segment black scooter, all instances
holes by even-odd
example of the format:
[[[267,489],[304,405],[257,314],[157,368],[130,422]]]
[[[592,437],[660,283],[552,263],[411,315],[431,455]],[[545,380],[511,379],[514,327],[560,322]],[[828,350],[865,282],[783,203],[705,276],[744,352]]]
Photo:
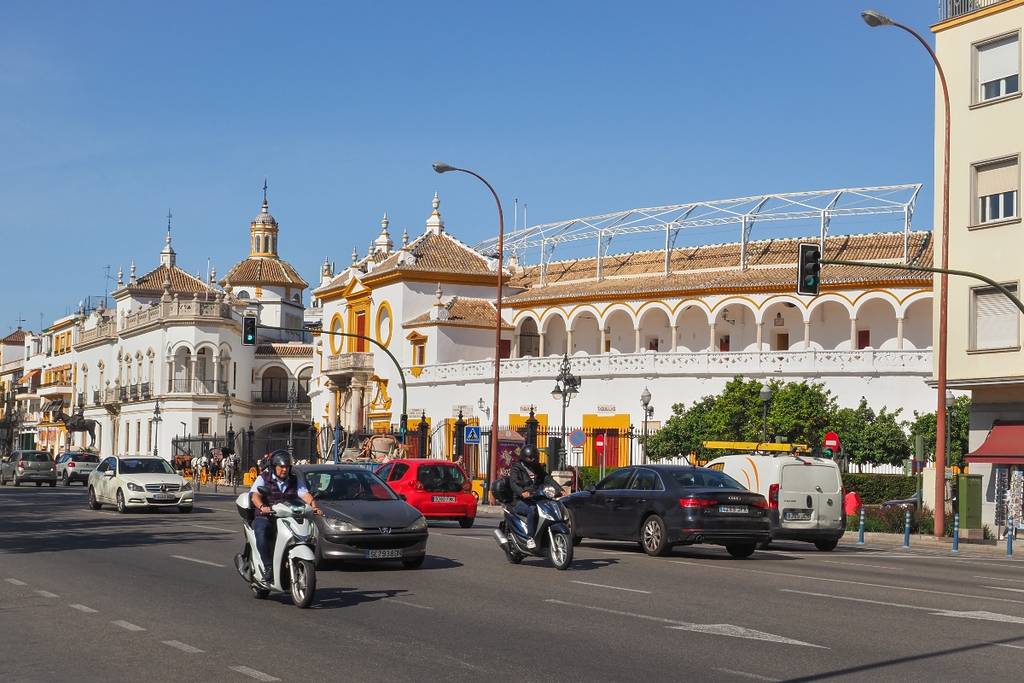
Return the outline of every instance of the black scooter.
[[[532,491],[532,495],[525,500],[537,506],[537,528],[532,538],[527,532],[527,523],[513,511],[513,504],[504,505],[504,518],[494,533],[499,546],[505,551],[508,561],[518,565],[526,556],[549,557],[556,569],[563,570],[568,569],[573,560],[573,544],[568,522],[568,514],[566,508],[557,499],[557,488],[549,484]],[[530,539],[535,543],[530,548]]]

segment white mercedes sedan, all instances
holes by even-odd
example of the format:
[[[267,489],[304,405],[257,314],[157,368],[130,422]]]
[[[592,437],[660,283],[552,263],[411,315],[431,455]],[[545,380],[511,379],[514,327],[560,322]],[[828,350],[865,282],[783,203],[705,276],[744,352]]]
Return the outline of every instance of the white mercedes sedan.
[[[91,472],[87,481],[89,507],[96,511],[104,504],[114,504],[119,512],[124,513],[133,508],[166,507],[176,507],[183,513],[193,512],[194,496],[191,483],[175,473],[168,462],[158,457],[128,456],[114,456],[106,458]]]

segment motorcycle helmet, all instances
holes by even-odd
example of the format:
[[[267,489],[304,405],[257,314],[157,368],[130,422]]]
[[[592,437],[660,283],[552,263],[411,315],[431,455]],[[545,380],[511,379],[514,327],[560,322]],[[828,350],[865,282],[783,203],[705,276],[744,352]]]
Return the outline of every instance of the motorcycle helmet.
[[[537,448],[531,444],[527,444],[521,448],[519,457],[521,461],[529,465],[535,465],[539,460],[539,452]]]
[[[272,471],[276,470],[276,466],[285,466],[290,474],[292,463],[291,456],[287,450],[283,449],[274,450],[270,455],[270,466]]]

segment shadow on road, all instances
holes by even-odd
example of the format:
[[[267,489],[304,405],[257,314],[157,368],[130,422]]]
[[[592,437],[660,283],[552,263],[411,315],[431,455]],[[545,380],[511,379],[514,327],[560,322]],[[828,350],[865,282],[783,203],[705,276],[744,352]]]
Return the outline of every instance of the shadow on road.
[[[702,546],[678,546],[671,549],[664,557],[669,558],[676,558],[697,559],[711,561],[735,561],[722,546],[706,545]],[[589,548],[643,556],[644,552],[640,549],[636,543],[624,543],[586,540],[578,547],[582,549]],[[789,557],[768,552],[755,551],[748,561],[795,561],[801,559],[798,557]],[[773,544],[772,549],[776,549]]]
[[[372,572],[405,571],[419,571],[445,569],[451,569],[463,566],[462,563],[450,558],[432,555],[427,556],[422,566],[415,570],[405,568],[399,561],[387,560],[363,560],[331,561],[318,568],[318,571]]]

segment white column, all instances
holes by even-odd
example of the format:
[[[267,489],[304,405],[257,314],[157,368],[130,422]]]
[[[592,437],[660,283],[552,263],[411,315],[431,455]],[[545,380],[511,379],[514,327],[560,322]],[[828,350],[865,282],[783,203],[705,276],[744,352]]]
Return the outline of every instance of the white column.
[[[167,392],[173,392],[174,370],[174,363],[173,359],[167,361]]]
[[[641,333],[639,328],[635,328],[635,337],[634,352],[639,354],[642,350],[641,345]]]
[[[810,350],[811,324],[809,320],[804,322],[804,350]]]
[[[214,356],[212,360],[213,360],[213,373],[214,389],[214,393],[216,393],[220,378],[220,361],[219,356]]]
[[[762,345],[763,341],[764,325],[763,321],[757,324],[756,329],[756,347],[758,352],[763,351]]]
[[[519,349],[519,333],[515,332],[512,337],[511,348],[511,354],[513,358],[517,358],[520,356]]]
[[[671,335],[670,352],[676,352],[677,348],[677,340],[678,326],[674,324],[671,327]]]
[[[904,318],[899,316],[896,320],[897,324],[897,350],[903,350],[904,346]]]
[[[850,318],[850,350],[857,350],[857,322],[856,318]]]
[[[570,328],[568,328],[566,334],[567,334],[566,341],[566,351],[570,357],[573,353],[573,330]]]
[[[607,341],[607,335],[605,327],[602,326],[600,329],[600,345],[598,353],[603,355],[605,352]]]
[[[539,342],[538,357],[545,357],[545,333],[539,333]]]
[[[713,352],[717,350],[716,341],[717,343],[716,334],[716,322],[712,322],[710,325],[710,330],[708,351]]]

